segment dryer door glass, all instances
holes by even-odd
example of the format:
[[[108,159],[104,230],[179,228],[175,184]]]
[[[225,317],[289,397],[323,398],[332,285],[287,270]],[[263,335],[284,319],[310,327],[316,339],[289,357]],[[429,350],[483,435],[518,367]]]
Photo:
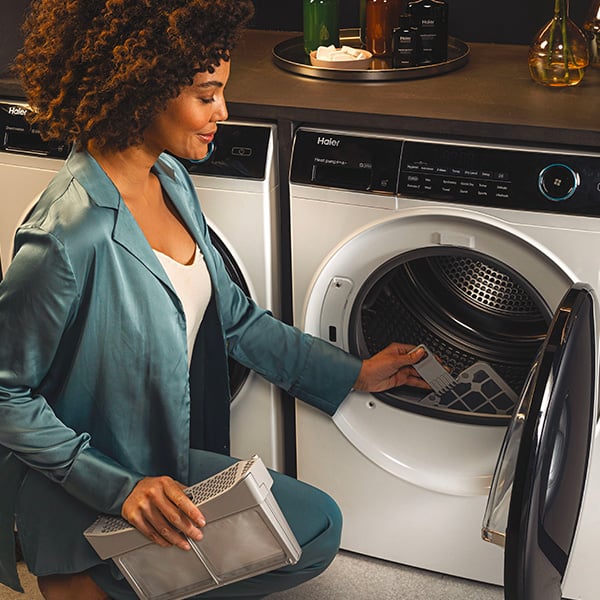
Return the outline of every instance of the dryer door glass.
[[[589,462],[595,416],[596,362],[595,341],[594,300],[592,292],[586,286],[575,286],[568,291],[555,315],[548,334],[532,370],[518,408],[507,432],[493,481],[482,532],[484,539],[505,546],[505,596],[507,600],[560,600],[562,579],[567,566],[580,514]]]

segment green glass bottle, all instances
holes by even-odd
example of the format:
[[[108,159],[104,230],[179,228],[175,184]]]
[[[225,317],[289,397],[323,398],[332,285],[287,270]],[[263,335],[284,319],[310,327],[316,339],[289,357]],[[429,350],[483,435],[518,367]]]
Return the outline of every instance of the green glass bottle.
[[[303,0],[303,15],[304,49],[307,54],[321,46],[326,46],[333,45],[340,48],[339,29],[340,29],[339,20],[339,0]]]
[[[359,18],[360,38],[363,43],[365,42],[366,26],[366,0],[360,0],[359,7]]]

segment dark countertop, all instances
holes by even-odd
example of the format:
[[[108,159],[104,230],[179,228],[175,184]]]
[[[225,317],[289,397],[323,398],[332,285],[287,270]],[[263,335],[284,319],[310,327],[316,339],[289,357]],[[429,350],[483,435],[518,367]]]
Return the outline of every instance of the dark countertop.
[[[273,62],[272,51],[277,44],[300,34],[250,30],[234,53],[231,78],[226,91],[231,117],[264,118],[349,128],[461,137],[494,141],[516,141],[534,144],[568,145],[600,150],[600,69],[588,69],[580,85],[570,88],[548,88],[532,82],[527,65],[527,46],[470,43],[469,63],[455,71],[428,78],[382,82],[355,82],[317,79],[284,71]]]
[[[382,82],[358,82],[317,79],[284,71],[273,62],[272,51],[278,43],[300,35],[292,32],[248,30],[234,53],[231,78],[226,91],[231,117],[311,124],[322,126],[466,138],[475,140],[550,145],[573,146],[581,149],[600,150],[600,69],[588,69],[581,84],[571,88],[548,88],[534,83],[528,74],[527,46],[471,43],[468,63],[458,70],[428,78]],[[21,96],[20,86],[13,80],[0,78],[0,96],[15,98]]]

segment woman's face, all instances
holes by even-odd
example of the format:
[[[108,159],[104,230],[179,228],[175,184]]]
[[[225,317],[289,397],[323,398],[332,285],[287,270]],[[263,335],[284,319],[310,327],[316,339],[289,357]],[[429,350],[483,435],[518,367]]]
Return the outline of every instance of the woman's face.
[[[226,120],[228,115],[224,94],[224,89],[230,74],[230,63],[223,61],[216,67],[214,73],[206,72],[197,73],[191,86],[184,87],[179,96],[169,101],[166,107],[152,122],[144,133],[144,144],[156,155],[166,150],[180,157],[195,160],[203,158],[207,153],[209,143],[213,140],[217,127],[216,122]]]

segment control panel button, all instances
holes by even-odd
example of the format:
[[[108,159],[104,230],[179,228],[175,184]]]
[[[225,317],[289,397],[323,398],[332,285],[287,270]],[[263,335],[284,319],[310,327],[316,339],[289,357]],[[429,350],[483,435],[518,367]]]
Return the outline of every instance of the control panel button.
[[[539,173],[538,184],[539,189],[544,196],[551,201],[558,202],[566,200],[572,197],[580,183],[579,175],[570,167],[564,164],[553,164],[546,167]]]

